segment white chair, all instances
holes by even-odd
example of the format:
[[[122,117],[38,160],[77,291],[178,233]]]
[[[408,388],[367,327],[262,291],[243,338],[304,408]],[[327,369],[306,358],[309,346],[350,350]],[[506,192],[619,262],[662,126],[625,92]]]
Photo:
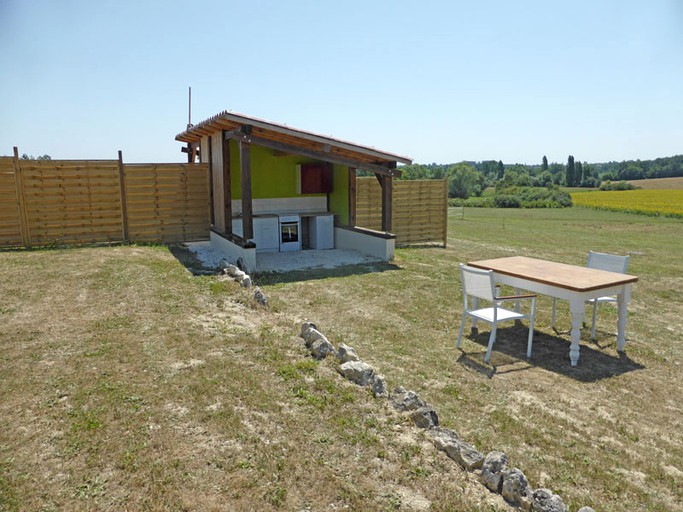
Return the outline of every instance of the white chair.
[[[493,345],[495,341],[498,323],[513,320],[529,319],[529,328],[527,352],[527,358],[531,357],[535,311],[536,295],[530,294],[507,296],[497,296],[494,280],[494,272],[490,270],[480,270],[460,263],[463,298],[463,312],[456,347],[460,348],[466,319],[470,316],[473,321],[482,320],[491,324],[492,328],[489,338],[485,361],[489,362]],[[513,300],[518,301],[522,299],[531,299],[531,310],[528,315],[500,307],[499,302]],[[478,308],[479,299],[491,302],[491,307]],[[472,306],[470,309],[470,296],[472,300]]]
[[[587,262],[587,267],[596,269],[625,274],[628,267],[630,257],[627,255],[625,256],[589,251]],[[587,303],[592,304],[593,308],[591,334],[591,339],[596,340],[596,329],[597,307],[600,302],[617,302],[617,298],[612,296],[603,296],[595,299],[590,299]],[[556,298],[553,299],[552,322],[552,326],[555,330],[556,310]]]

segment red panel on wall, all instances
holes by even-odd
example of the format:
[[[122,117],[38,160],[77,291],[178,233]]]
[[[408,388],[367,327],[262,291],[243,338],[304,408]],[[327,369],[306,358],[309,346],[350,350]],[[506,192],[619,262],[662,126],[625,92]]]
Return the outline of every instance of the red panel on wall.
[[[333,189],[332,168],[331,164],[319,163],[313,164],[301,164],[301,194],[308,194],[331,193]]]

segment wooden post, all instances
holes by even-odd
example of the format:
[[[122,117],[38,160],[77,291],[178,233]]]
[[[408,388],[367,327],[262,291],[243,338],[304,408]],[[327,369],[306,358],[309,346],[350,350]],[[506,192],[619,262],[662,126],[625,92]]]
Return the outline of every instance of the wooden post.
[[[223,130],[222,135],[222,149],[223,171],[224,195],[225,208],[224,209],[225,234],[229,235],[232,234],[232,228],[231,179],[230,145],[230,140],[225,138],[226,130]]]
[[[384,175],[380,177],[380,182],[382,190],[382,230],[386,232],[390,232],[392,228],[392,203],[393,193],[392,195],[393,182],[392,177]]]
[[[129,232],[127,208],[127,202],[124,167],[121,149],[118,152],[118,162],[119,180],[121,204],[122,229],[123,241],[127,243],[129,242]]]
[[[251,144],[240,139],[238,143],[239,150],[240,168],[241,173],[242,205],[243,239],[248,240],[253,238],[253,216],[252,201],[251,178]]]
[[[15,185],[16,189],[18,213],[19,213],[20,228],[23,246],[29,248],[31,247],[31,240],[24,196],[23,181],[21,170],[18,147],[14,146],[13,150],[14,154],[13,161],[15,173]]]
[[[443,194],[444,199],[443,212],[443,247],[446,248],[447,246],[448,224],[448,179],[444,177],[443,182],[444,189]],[[464,214],[464,204],[463,206],[463,216]]]
[[[210,134],[208,137],[208,157],[209,179],[209,187],[210,209],[210,221],[211,227],[215,225],[214,197],[213,171],[212,144],[212,137]]]
[[[348,226],[353,228],[356,224],[356,169],[352,167],[349,167],[348,173],[348,197],[349,219]]]

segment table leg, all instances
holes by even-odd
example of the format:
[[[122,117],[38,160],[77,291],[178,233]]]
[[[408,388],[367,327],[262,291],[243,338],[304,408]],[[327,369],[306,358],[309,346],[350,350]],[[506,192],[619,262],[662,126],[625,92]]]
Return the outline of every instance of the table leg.
[[[579,300],[570,300],[571,324],[571,343],[569,355],[572,366],[576,366],[579,360],[580,348],[580,339],[581,327],[585,308],[583,301]]]
[[[515,303],[514,311],[518,313],[522,312],[521,311],[521,300],[516,300]],[[514,325],[518,327],[522,325],[522,321],[520,320],[515,320]],[[522,293],[520,289],[515,287],[514,291],[516,295],[520,295]]]
[[[618,307],[618,321],[617,344],[617,350],[623,353],[626,340],[626,335],[625,337],[627,319],[628,313],[627,308],[630,298],[631,287],[630,284],[625,286],[622,292],[617,295]]]

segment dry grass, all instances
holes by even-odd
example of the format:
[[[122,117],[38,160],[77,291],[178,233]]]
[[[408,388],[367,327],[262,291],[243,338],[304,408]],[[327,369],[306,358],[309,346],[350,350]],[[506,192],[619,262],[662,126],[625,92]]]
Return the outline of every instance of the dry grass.
[[[633,180],[628,182],[636,186],[645,189],[667,190],[672,189],[683,189],[683,177],[673,177],[671,178],[660,178],[641,180]]]
[[[507,510],[507,506],[430,445],[424,434],[365,391],[340,379],[332,361],[317,363],[307,356],[298,334],[298,322],[308,317],[336,343],[344,341],[388,377],[389,386],[403,385],[416,390],[438,410],[442,424],[455,429],[482,450],[503,449],[536,487],[547,486],[561,494],[574,510],[589,504],[597,510],[683,510],[682,345],[683,268],[676,249],[683,234],[682,221],[586,210],[508,211],[470,210],[451,218],[449,248],[400,249],[393,264],[256,278],[272,301],[269,311],[254,307],[250,292],[213,277],[193,277],[167,249],[159,247],[124,247],[0,253],[0,392],[0,510],[464,510]],[[589,249],[633,254],[630,271],[640,277],[632,302],[626,358],[617,356],[611,332],[617,315],[607,307],[600,311],[598,344],[584,339],[578,368],[569,366],[568,335],[555,335],[550,328],[550,299],[541,299],[532,361],[525,361],[525,327],[501,328],[490,366],[483,363],[487,332],[465,341],[462,352],[453,348],[461,306],[456,262],[512,254],[527,254],[582,265]],[[559,325],[569,325],[568,314],[563,308]]]
[[[0,339],[0,510],[316,510],[333,508],[355,510],[424,510],[430,503],[438,510],[495,510],[507,507],[433,449],[426,437],[364,390],[342,380],[331,361],[319,363],[309,358],[298,336],[298,322],[273,289],[275,305],[268,311],[255,307],[250,293],[231,282],[222,282],[213,277],[194,277],[163,247],[118,247],[0,253],[1,332]]]

